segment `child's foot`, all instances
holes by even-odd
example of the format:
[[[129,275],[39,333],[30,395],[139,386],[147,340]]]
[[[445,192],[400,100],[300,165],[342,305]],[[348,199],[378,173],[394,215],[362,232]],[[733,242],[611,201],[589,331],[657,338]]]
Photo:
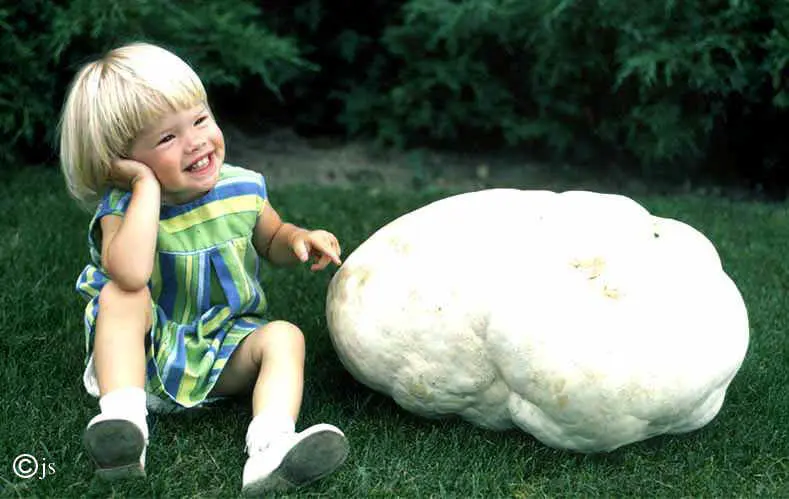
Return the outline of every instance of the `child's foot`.
[[[93,460],[96,466],[96,475],[103,479],[110,480],[145,476],[144,468],[147,439],[147,426],[141,428],[140,424],[127,419],[99,414],[90,421],[83,437],[83,441],[88,454]]]
[[[250,455],[243,469],[242,492],[247,495],[256,495],[268,491],[282,491],[302,486],[322,478],[337,469],[345,460],[349,452],[349,445],[343,433],[336,427],[326,424],[318,424],[298,433],[284,434],[264,448],[248,450]]]

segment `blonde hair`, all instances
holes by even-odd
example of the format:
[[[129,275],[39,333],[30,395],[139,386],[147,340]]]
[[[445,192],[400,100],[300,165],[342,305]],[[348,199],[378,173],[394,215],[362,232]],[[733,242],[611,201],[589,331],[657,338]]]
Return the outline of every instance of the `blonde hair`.
[[[58,127],[60,138],[60,163],[70,193],[78,200],[88,204],[95,202],[110,185],[110,171],[114,160],[128,155],[134,141],[142,131],[156,123],[168,112],[179,111],[207,103],[206,91],[198,76],[188,64],[172,53],[160,47],[145,43],[134,43],[111,50],[100,59],[84,65],[77,73],[70,87]]]

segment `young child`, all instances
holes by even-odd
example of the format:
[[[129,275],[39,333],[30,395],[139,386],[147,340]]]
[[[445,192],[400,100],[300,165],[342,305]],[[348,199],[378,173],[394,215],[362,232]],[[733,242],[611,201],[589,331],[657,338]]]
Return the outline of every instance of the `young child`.
[[[340,266],[340,246],[335,236],[324,230],[307,230],[283,221],[268,200],[264,178],[258,173],[225,164],[225,142],[210,109],[201,80],[183,60],[160,47],[138,43],[117,48],[79,70],[68,93],[59,127],[61,166],[71,194],[83,203],[99,202],[89,227],[90,262],[78,277],[77,290],[86,298],[85,323],[88,363],[84,378],[87,389],[99,397],[100,413],[88,423],[83,440],[100,476],[111,479],[143,474],[148,440],[147,412],[154,402],[170,402],[180,408],[196,407],[213,398],[252,393],[252,419],[246,434],[247,459],[242,476],[243,492],[250,494],[305,485],[334,471],[346,459],[349,447],[342,431],[325,423],[294,432],[303,390],[304,338],[297,326],[284,321],[267,321],[264,315],[266,298],[258,278],[260,256],[275,265],[296,264],[314,258],[311,270],[323,270],[330,262]]]

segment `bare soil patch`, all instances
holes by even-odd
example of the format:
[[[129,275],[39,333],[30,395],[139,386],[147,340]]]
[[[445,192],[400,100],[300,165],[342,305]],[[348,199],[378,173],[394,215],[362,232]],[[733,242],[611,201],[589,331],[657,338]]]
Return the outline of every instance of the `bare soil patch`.
[[[290,130],[282,129],[263,135],[252,135],[231,125],[224,128],[227,144],[227,162],[265,173],[268,185],[279,186],[305,184],[342,187],[361,187],[384,190],[445,189],[453,191],[465,191],[499,187],[508,187],[526,189],[546,189],[558,191],[577,189],[624,194],[634,196],[656,193],[679,193],[722,194],[720,187],[694,186],[688,182],[680,185],[647,181],[614,165],[592,169],[564,164],[547,164],[531,160],[522,153],[501,152],[497,153],[475,154],[440,151],[382,151],[371,144],[360,141],[345,142],[330,138],[307,139]],[[745,197],[746,193],[728,192],[735,197]]]

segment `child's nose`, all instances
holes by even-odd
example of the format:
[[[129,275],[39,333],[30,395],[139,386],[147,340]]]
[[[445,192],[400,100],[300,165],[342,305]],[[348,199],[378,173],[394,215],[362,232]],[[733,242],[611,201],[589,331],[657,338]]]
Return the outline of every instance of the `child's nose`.
[[[202,133],[194,132],[189,135],[187,145],[189,152],[197,152],[206,145],[207,141],[206,137]]]

